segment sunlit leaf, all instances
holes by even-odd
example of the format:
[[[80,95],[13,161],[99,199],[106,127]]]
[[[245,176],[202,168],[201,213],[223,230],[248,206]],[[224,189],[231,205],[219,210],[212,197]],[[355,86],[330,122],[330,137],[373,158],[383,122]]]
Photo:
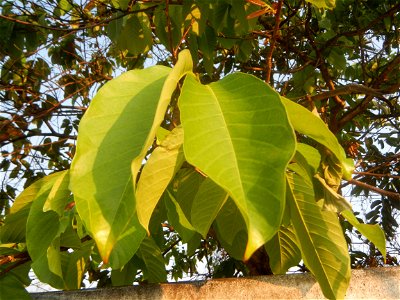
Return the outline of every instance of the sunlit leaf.
[[[284,177],[285,169],[294,151],[295,143],[293,131],[287,119],[285,110],[278,95],[262,81],[252,76],[238,73],[228,76],[218,82],[207,85],[202,85],[192,76],[187,76],[183,86],[179,102],[182,124],[185,132],[184,149],[186,159],[227,191],[233,199],[244,217],[248,231],[248,242],[244,259],[248,259],[254,251],[268,240],[278,231],[283,213],[286,183]]]
[[[289,197],[292,222],[302,256],[305,263],[318,282],[324,294],[328,298],[344,298],[350,279],[350,259],[347,248],[347,244],[344,238],[340,224],[336,213],[329,211],[323,211],[321,207],[315,201],[311,180],[294,173],[288,173],[287,178],[292,190],[293,196]]]
[[[354,215],[351,210],[345,210],[341,212],[342,216],[363,235],[369,240],[378,248],[382,255],[385,260],[386,258],[386,242],[385,235],[381,227],[377,224],[366,224],[360,223]]]
[[[325,123],[318,117],[304,107],[284,97],[281,97],[282,101],[286,108],[289,119],[295,130],[302,134],[306,135],[328,148],[336,157],[340,162],[342,166],[345,179],[350,179],[354,168],[354,164],[352,160],[346,158],[346,154],[333,133],[329,129]]]
[[[172,178],[181,166],[184,160],[182,144],[183,144],[183,129],[180,127],[174,129],[162,142],[160,146],[155,149],[146,163],[141,173],[140,179],[137,186],[136,195],[136,207],[139,220],[143,227],[148,228],[151,216],[160,198],[164,192]]]
[[[70,187],[74,195],[77,210],[88,231],[92,234],[103,260],[110,263],[113,267],[120,268],[133,256],[145,234],[137,219],[131,169],[131,163],[141,152],[153,125],[163,85],[170,72],[169,68],[158,66],[142,70],[134,70],[126,73],[104,85],[95,97],[80,123],[76,154],[72,163],[70,173]]]

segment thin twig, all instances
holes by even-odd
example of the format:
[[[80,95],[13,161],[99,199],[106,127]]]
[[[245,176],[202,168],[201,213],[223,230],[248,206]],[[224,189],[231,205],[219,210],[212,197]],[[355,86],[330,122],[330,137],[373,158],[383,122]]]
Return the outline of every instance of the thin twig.
[[[272,58],[276,42],[276,40],[279,34],[280,23],[280,19],[281,9],[283,4],[283,0],[279,0],[276,7],[275,19],[275,23],[271,41],[270,44],[270,48],[267,54],[266,61],[266,67],[267,65],[266,72],[266,77],[265,82],[268,83],[270,82],[272,70]]]

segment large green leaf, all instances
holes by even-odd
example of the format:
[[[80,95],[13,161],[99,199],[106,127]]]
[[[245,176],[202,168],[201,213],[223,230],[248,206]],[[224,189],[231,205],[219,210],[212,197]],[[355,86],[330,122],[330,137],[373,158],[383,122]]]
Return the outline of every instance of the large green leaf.
[[[346,179],[350,179],[354,168],[354,164],[352,160],[346,158],[346,154],[335,136],[320,118],[302,106],[284,97],[281,97],[282,101],[285,106],[290,121],[295,130],[313,139],[328,148],[336,157],[340,162],[343,170],[343,174]]]
[[[80,216],[86,227],[95,240],[102,259],[117,269],[123,266],[133,256],[145,234],[144,230],[140,225],[136,215],[136,206],[134,194],[131,167],[131,161],[140,154],[152,128],[163,85],[171,69],[160,66],[156,66],[147,69],[130,71],[109,82],[100,89],[80,123],[76,154],[72,163],[70,173],[70,187],[74,195],[77,209]]]
[[[349,284],[350,276],[350,260],[345,239],[336,213],[329,211],[323,211],[320,205],[315,201],[311,179],[299,175],[295,173],[288,173],[287,178],[292,190],[293,195],[289,197],[291,214],[293,227],[295,231],[299,247],[301,251],[303,260],[314,276],[319,283],[324,295],[328,298],[343,298]]]
[[[278,231],[281,221],[285,200],[285,169],[294,152],[295,142],[293,130],[287,119],[286,112],[281,102],[278,94],[262,81],[250,75],[238,73],[226,77],[220,81],[209,85],[201,85],[192,74],[186,77],[179,100],[182,124],[185,132],[184,145],[185,156],[189,163],[197,167],[230,194],[245,219],[248,231],[248,242],[244,258],[248,260],[254,251],[268,240]]]
[[[292,226],[286,227],[281,226],[281,227],[277,234],[269,241],[265,245],[265,247],[269,256],[271,269],[274,274],[286,274],[289,268],[296,265],[300,262],[301,258],[301,253],[298,247],[297,239]]]
[[[386,258],[386,242],[385,235],[381,227],[377,224],[366,224],[360,223],[354,215],[352,211],[348,210],[341,211],[342,216],[347,219],[347,221],[369,240],[378,248],[382,255],[385,260]]]
[[[183,150],[182,146],[183,142],[183,129],[180,127],[175,129],[162,141],[161,145],[154,150],[142,170],[139,182],[138,181],[136,192],[136,205],[138,217],[141,224],[148,232],[148,228],[151,216],[159,200],[173,177],[180,168],[184,160]]]

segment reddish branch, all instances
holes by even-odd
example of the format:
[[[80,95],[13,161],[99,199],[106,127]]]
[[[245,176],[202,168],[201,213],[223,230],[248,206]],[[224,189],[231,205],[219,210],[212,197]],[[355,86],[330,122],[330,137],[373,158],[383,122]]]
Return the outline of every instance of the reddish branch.
[[[387,191],[379,188],[360,181],[353,179],[352,179],[348,181],[350,184],[356,185],[361,187],[375,192],[392,199],[398,201],[400,201],[400,194],[395,192]]]

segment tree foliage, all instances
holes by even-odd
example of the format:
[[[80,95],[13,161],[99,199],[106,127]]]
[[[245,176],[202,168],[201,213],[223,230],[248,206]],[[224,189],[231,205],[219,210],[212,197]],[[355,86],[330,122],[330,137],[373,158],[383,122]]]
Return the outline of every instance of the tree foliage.
[[[395,216],[400,203],[399,168],[399,38],[400,5],[394,1],[263,1],[259,0],[181,1],[92,1],[83,3],[62,0],[57,2],[31,1],[2,2],[0,39],[2,112],[0,116],[3,178],[0,207],[2,212],[0,232],[1,284],[7,294],[24,294],[28,270],[32,268],[39,280],[59,289],[79,289],[86,274],[100,285],[125,285],[137,281],[160,282],[198,272],[196,262],[205,259],[211,277],[285,272],[301,260],[318,281],[327,298],[343,298],[348,287],[351,266],[395,263],[395,258],[386,254],[385,235],[389,242],[395,241],[397,224]],[[342,195],[342,187],[354,184],[353,195],[377,193],[382,197],[372,203],[364,224]],[[363,235],[371,246],[368,254],[353,248],[349,239],[352,232]],[[18,187],[24,185],[24,190],[16,197]]]

